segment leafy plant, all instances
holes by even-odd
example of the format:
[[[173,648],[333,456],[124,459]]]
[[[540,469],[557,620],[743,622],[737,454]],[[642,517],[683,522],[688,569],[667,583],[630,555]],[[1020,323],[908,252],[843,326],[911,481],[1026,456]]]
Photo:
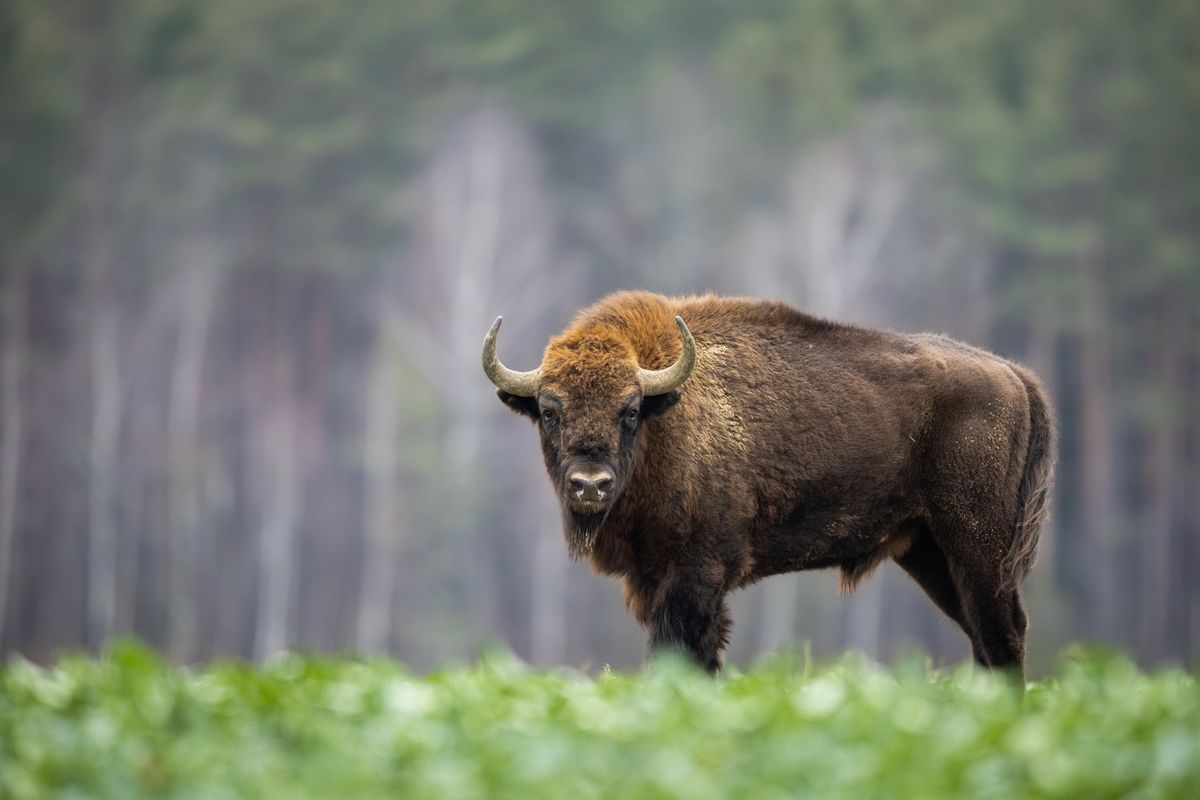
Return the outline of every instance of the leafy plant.
[[[965,667],[942,675],[912,661],[891,672],[857,657],[814,668],[802,659],[779,658],[715,681],[670,658],[634,675],[535,670],[504,654],[419,677],[395,662],[287,656],[263,668],[224,662],[194,672],[170,665],[139,645],[121,645],[97,660],[72,656],[47,669],[17,660],[0,670],[0,797],[326,798],[331,797],[486,798],[949,797],[1194,797],[1200,785],[1200,693],[1194,676],[1174,670],[1145,675],[1121,656],[1079,652],[1063,659],[1053,677],[1030,685],[1024,693],[1004,677]]]

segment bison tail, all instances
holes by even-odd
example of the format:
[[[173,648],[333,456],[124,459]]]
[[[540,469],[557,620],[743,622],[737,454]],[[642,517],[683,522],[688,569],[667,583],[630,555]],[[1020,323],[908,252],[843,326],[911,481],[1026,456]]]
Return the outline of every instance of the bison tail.
[[[1029,403],[1030,422],[1028,446],[1018,497],[1018,511],[1013,540],[1002,564],[1003,579],[1006,588],[1015,589],[1026,578],[1036,559],[1040,529],[1047,516],[1056,454],[1056,435],[1053,414],[1043,388],[1033,374],[1019,367],[1016,372],[1025,385]]]

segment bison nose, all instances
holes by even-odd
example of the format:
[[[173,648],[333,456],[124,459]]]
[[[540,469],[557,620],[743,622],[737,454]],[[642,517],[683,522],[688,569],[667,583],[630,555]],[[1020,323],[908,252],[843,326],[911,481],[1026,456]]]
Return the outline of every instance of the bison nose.
[[[613,477],[610,471],[603,470],[599,471],[581,471],[571,473],[568,478],[572,494],[576,500],[591,500],[596,501],[603,500],[613,484]]]

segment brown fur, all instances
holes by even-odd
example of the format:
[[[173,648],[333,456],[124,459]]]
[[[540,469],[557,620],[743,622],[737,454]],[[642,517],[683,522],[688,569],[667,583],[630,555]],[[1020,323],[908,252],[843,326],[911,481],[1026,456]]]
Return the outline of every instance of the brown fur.
[[[1032,373],[992,354],[938,335],[905,335],[827,322],[774,302],[713,296],[676,298],[634,291],[610,296],[584,312],[546,348],[537,398],[500,397],[538,422],[547,468],[564,503],[564,521],[572,554],[588,557],[597,570],[623,578],[628,608],[649,631],[651,644],[681,646],[712,671],[718,669],[730,626],[725,594],[772,574],[838,566],[847,591],[885,559],[895,559],[969,636],[977,660],[990,666],[1023,668],[1025,621],[1017,586],[1035,560],[1038,527],[1044,518],[1054,456],[1054,428],[1048,401]],[[616,474],[615,500],[602,514],[573,514],[564,489],[566,471],[581,462],[609,464]],[[679,357],[681,346],[673,317],[681,314],[698,344],[697,367],[677,394],[641,399],[637,367],[663,368]],[[635,424],[622,417],[640,400],[641,414]]]

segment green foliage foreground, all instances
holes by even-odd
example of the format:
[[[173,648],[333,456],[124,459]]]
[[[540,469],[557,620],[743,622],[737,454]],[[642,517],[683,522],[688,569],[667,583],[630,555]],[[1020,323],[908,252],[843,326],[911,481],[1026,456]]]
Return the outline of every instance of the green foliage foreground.
[[[0,796],[13,798],[74,797],[283,798],[583,798],[984,797],[1200,797],[1200,693],[1194,676],[1175,671],[1146,675],[1122,658],[1092,654],[1066,657],[1052,677],[1030,686],[1024,696],[1001,677],[966,668],[939,675],[913,663],[891,671],[855,659],[817,668],[784,658],[714,681],[676,662],[659,663],[643,674],[601,676],[532,670],[507,657],[488,657],[477,665],[416,677],[392,662],[289,657],[265,668],[223,663],[196,672],[168,665],[144,649],[122,645],[98,660],[74,656],[47,670],[18,660],[0,670]]]

